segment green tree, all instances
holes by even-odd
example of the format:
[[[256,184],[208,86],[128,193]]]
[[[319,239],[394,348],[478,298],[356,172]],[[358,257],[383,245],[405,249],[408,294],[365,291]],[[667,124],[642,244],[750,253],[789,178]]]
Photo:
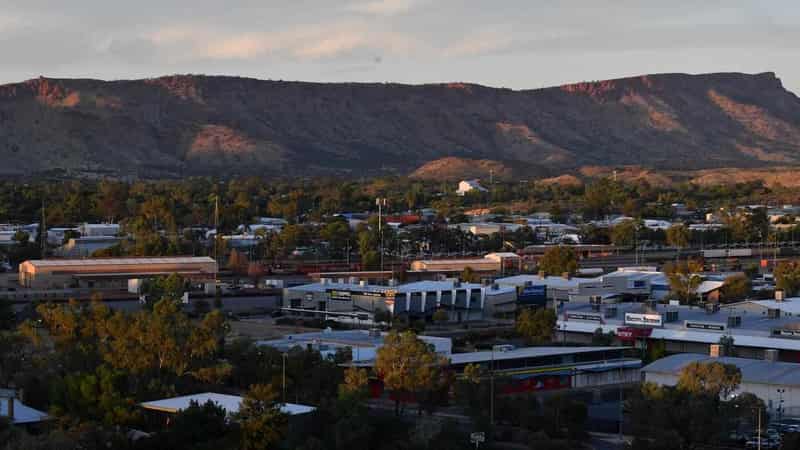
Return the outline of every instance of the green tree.
[[[480,281],[479,275],[470,266],[466,266],[463,270],[460,276],[461,281],[471,283],[476,283]]]
[[[515,327],[517,333],[526,339],[529,344],[543,344],[551,341],[553,336],[557,319],[556,314],[551,308],[540,308],[534,311],[526,307],[519,315],[516,320]]]
[[[427,391],[435,389],[439,380],[444,362],[433,350],[428,344],[421,340],[411,331],[397,332],[391,331],[384,340],[384,344],[377,352],[375,363],[375,369],[388,390],[393,391],[396,395],[411,394],[420,395]],[[396,414],[399,414],[399,396],[396,402]]]
[[[722,285],[721,290],[722,298],[727,302],[741,300],[750,294],[751,290],[751,283],[749,278],[743,274],[736,274],[727,277]]]
[[[434,322],[439,323],[443,323],[448,321],[449,319],[449,315],[445,309],[439,309],[436,310],[433,314],[432,318]]]
[[[238,415],[241,428],[241,436],[240,449],[245,450],[268,450],[276,448],[286,434],[288,420],[285,414],[280,411],[280,406],[277,401],[278,395],[276,389],[271,385],[254,385],[247,392],[242,402]]]
[[[635,244],[635,240],[637,223],[633,220],[625,220],[613,227],[611,233],[611,240],[614,245],[625,247],[631,247]]]
[[[577,257],[573,249],[563,246],[556,246],[554,247],[549,247],[544,253],[538,263],[539,270],[544,271],[546,275],[558,276],[565,273],[572,274],[576,272],[578,267]]]
[[[680,389],[693,394],[707,393],[715,397],[720,397],[723,399],[727,399],[735,392],[742,380],[742,375],[740,369],[736,366],[732,364],[724,364],[717,362],[700,362],[696,361],[690,363],[682,369],[680,375],[677,386]]]
[[[664,271],[667,275],[671,291],[671,295],[679,300],[683,303],[693,303],[696,298],[696,289],[703,280],[699,274],[703,268],[702,263],[694,260],[688,260],[665,265]]]
[[[676,224],[669,227],[666,231],[666,240],[667,244],[677,249],[676,256],[676,260],[679,259],[681,249],[687,247],[689,243],[689,231],[683,224]]]
[[[774,272],[776,283],[776,288],[784,290],[787,296],[792,296],[797,294],[800,289],[800,262],[796,261],[786,261],[778,264]]]
[[[369,376],[366,369],[355,367],[348,367],[344,373],[344,383],[339,385],[339,397],[344,398],[351,397],[359,399],[363,399],[366,395],[369,381]]]

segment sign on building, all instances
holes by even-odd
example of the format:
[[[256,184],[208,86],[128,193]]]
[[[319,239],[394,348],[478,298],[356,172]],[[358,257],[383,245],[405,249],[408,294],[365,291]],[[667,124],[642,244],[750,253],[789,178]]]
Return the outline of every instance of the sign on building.
[[[714,322],[688,321],[688,320],[684,322],[684,327],[688,329],[692,329],[712,331],[725,331],[726,325],[722,323]]]
[[[653,314],[631,313],[625,313],[625,325],[653,326],[660,327],[663,323],[663,319],[661,314]]]
[[[602,322],[602,317],[600,314],[584,313],[580,313],[572,312],[566,314],[567,320],[578,320],[591,321]]]

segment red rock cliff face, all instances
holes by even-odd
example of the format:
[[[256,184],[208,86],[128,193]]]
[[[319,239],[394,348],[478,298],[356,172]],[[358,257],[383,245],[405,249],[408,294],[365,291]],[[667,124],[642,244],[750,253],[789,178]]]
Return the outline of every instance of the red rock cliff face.
[[[267,81],[232,77],[172,76],[145,80],[119,81],[35,79],[27,82],[0,86],[0,156],[5,161],[1,173],[29,174],[53,170],[76,174],[167,176],[198,174],[244,174],[287,175],[405,173],[429,161],[449,156],[524,163],[523,167],[562,170],[583,166],[634,165],[667,169],[742,167],[800,163],[800,99],[783,88],[778,78],[770,73],[754,75],[724,73],[701,75],[665,74],[574,84],[540,90],[514,91],[461,83],[415,86],[392,84],[328,84]]]

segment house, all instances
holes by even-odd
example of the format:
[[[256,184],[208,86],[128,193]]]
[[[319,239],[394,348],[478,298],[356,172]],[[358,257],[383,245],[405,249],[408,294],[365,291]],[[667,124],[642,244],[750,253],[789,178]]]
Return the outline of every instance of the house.
[[[43,422],[51,419],[47,414],[25,405],[17,398],[16,391],[5,389],[0,389],[0,417],[8,419],[14,425],[31,425]]]
[[[463,180],[459,182],[456,194],[460,196],[463,196],[470,192],[488,192],[488,190],[479,184],[478,180],[474,179],[472,180]]]

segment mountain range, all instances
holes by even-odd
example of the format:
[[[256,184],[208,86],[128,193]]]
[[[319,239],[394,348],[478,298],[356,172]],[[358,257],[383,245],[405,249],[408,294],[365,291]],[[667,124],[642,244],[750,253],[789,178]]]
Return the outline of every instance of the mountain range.
[[[677,171],[725,168],[758,168],[800,165],[800,98],[784,88],[775,74],[712,73],[699,75],[663,74],[573,84],[533,90],[511,90],[464,83],[413,85],[366,83],[322,83],[271,81],[225,76],[177,75],[150,79],[113,81],[41,78],[0,86],[0,173],[13,176],[46,173],[70,176],[167,177],[194,175],[353,176],[414,173],[425,179],[453,168],[506,167],[510,178],[555,176],[586,167],[635,166],[650,169]]]

